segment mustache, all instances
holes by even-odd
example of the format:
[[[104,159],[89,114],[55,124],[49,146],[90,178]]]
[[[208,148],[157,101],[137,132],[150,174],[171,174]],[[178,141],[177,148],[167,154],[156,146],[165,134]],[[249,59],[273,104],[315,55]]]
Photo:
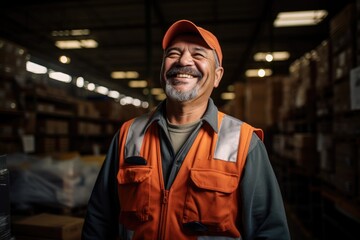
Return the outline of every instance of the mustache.
[[[166,73],[166,77],[168,78],[176,76],[178,74],[188,74],[201,79],[203,75],[202,74],[201,72],[197,70],[192,68],[193,67],[188,67],[172,66]]]

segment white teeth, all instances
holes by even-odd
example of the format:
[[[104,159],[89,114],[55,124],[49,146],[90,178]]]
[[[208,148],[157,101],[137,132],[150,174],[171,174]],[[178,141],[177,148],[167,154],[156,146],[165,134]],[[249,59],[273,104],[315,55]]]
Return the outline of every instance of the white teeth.
[[[177,77],[180,78],[193,78],[193,76],[188,74],[177,74]]]

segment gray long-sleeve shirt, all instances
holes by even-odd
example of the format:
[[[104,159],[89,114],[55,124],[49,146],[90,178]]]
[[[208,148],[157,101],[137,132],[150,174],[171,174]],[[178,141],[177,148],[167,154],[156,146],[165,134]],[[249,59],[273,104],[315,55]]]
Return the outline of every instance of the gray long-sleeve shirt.
[[[285,240],[290,238],[285,211],[281,194],[277,181],[269,160],[266,149],[262,141],[258,138],[256,134],[253,134],[242,178],[240,182],[241,200],[240,213],[242,217],[239,226],[243,240],[260,239],[268,239]],[[119,234],[118,223],[118,216],[120,209],[117,190],[118,155],[119,134],[117,133],[114,137],[103,165],[96,182],[88,205],[87,212],[83,229],[82,239],[117,239]],[[168,189],[170,187],[181,164],[181,160],[184,158],[199,130],[203,124],[208,124],[212,127],[214,131],[217,131],[217,109],[210,98],[207,110],[197,128],[177,154],[174,154],[167,135],[164,130],[166,122],[164,104],[159,106],[149,123],[157,122],[163,130],[160,134],[161,148],[163,163],[164,178]],[[180,163],[176,165],[174,162]]]

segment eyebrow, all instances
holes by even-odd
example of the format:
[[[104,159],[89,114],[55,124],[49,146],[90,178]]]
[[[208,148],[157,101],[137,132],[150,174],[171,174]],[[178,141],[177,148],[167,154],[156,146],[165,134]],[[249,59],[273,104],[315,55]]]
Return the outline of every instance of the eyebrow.
[[[166,53],[170,52],[168,51],[176,50],[180,52],[181,52],[181,49],[177,47],[168,47],[170,48],[166,49]]]
[[[201,47],[197,46],[193,48],[197,51],[201,51],[206,52],[206,49],[203,47]]]
[[[203,47],[195,46],[197,47],[192,48],[192,50],[199,51],[206,53],[206,49]],[[170,51],[175,50],[181,52],[181,48],[175,47],[171,47],[167,49],[166,52],[167,53]]]

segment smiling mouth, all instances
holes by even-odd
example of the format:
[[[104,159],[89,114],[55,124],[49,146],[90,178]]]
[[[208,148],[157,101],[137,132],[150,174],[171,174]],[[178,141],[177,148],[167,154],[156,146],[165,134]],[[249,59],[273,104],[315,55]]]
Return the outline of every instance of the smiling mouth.
[[[173,67],[166,73],[166,77],[168,78],[189,79],[197,78],[201,79],[202,77],[202,73],[190,67]]]
[[[193,75],[180,73],[175,76],[178,78],[195,78]]]

